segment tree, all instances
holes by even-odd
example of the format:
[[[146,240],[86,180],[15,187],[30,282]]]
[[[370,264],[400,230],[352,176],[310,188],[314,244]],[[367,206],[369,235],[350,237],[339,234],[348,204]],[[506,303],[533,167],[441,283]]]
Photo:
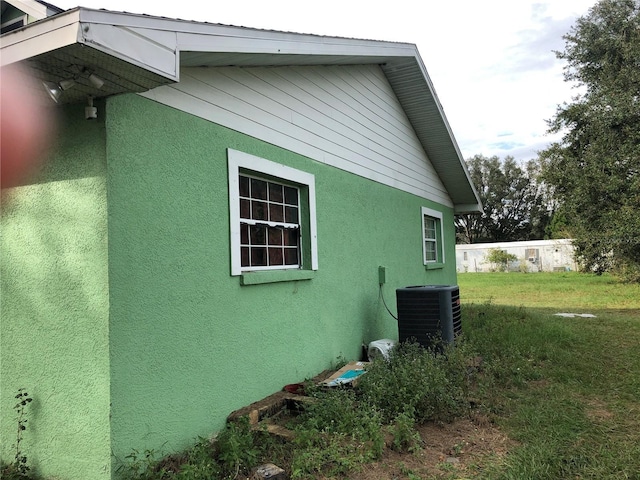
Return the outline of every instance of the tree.
[[[509,264],[514,262],[518,260],[517,256],[513,254],[507,253],[506,251],[496,248],[494,248],[489,250],[488,254],[486,256],[487,261],[495,265],[495,270],[502,272],[507,272],[509,269]]]
[[[506,157],[503,162],[496,156],[488,158],[481,155],[476,155],[467,161],[471,178],[478,192],[484,208],[483,215],[463,214],[456,217],[456,226],[458,238],[461,243],[475,243],[485,241],[506,241],[542,239],[549,220],[549,213],[544,201],[544,189],[536,182],[537,169],[535,162],[529,162],[523,170],[512,157]]]
[[[574,238],[578,256],[587,269],[600,273],[612,268],[620,272],[626,272],[633,280],[640,280],[640,8],[640,0],[600,0],[565,36],[565,51],[556,53],[558,57],[566,61],[565,81],[576,82],[582,92],[569,103],[558,107],[555,117],[549,123],[551,132],[563,133],[563,137],[540,154],[543,177],[552,187],[555,196],[561,205],[566,223]]]

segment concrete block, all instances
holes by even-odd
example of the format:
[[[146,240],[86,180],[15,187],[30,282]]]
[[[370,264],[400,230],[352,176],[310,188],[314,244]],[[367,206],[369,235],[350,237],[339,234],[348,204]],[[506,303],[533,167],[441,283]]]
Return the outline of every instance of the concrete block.
[[[254,480],[288,480],[288,477],[283,469],[273,464],[264,464],[264,465],[257,467],[253,472],[251,479]]]

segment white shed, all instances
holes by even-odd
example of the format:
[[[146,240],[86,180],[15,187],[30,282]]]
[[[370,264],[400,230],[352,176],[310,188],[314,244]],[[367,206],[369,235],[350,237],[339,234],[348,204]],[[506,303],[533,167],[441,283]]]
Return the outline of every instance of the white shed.
[[[458,272],[488,272],[495,269],[495,265],[490,263],[487,259],[490,249],[499,249],[516,256],[518,260],[510,263],[508,271],[548,272],[577,270],[578,266],[574,257],[575,249],[570,239],[556,239],[554,240],[544,240],[509,242],[470,244],[464,244],[456,245],[456,267]]]

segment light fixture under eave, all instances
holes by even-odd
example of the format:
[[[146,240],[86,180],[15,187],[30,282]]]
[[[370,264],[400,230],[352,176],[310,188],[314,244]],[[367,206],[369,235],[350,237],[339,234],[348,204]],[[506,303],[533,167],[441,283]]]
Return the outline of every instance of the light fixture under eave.
[[[56,103],[58,103],[63,91],[59,84],[53,82],[45,81],[44,80],[43,84],[47,92],[52,100]]]
[[[103,79],[94,73],[90,73],[83,67],[75,66],[75,70],[77,70],[77,74],[72,78],[65,79],[58,82],[44,81],[42,82],[47,92],[55,103],[59,103],[61,97],[64,91],[76,86],[76,80],[81,75],[86,77],[94,88],[101,89],[105,83]]]
[[[88,97],[87,95],[87,105],[85,108],[85,119],[90,120],[96,119],[97,117],[97,109],[93,104],[93,98],[90,94]]]
[[[88,78],[93,86],[98,89],[101,89],[104,84],[104,80],[95,74],[91,73]]]
[[[58,83],[47,81],[42,82],[47,92],[54,102],[58,103],[64,91],[69,89],[73,87],[76,83],[74,79],[65,79]]]
[[[66,79],[59,82],[59,85],[62,90],[67,90],[75,86],[76,82],[74,79]]]

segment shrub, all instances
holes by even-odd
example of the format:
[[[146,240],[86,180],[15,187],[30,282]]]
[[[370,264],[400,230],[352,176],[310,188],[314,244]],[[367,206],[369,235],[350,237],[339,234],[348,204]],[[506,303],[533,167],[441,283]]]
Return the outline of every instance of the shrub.
[[[393,436],[393,440],[391,446],[392,449],[399,452],[413,452],[417,450],[421,444],[421,439],[420,435],[415,428],[415,420],[409,415],[405,413],[401,413],[396,417],[390,430]]]
[[[514,262],[518,260],[517,256],[513,254],[510,254],[503,250],[497,248],[489,249],[489,252],[486,257],[488,262],[496,265],[496,270],[500,272],[504,272],[508,271],[509,265],[510,262]]]
[[[346,472],[365,462],[379,458],[382,454],[384,443],[380,413],[371,405],[359,401],[354,390],[349,388],[338,388],[327,390],[317,390],[313,392],[315,401],[307,406],[295,425],[296,436],[294,443],[292,463],[292,478],[315,478],[321,472],[335,475]]]
[[[427,349],[415,343],[400,343],[390,353],[389,360],[377,359],[368,367],[367,374],[361,377],[358,387],[364,402],[381,411],[384,423],[390,423],[403,414],[421,423],[430,420],[450,420],[460,415],[466,408],[467,402],[466,398],[467,388],[466,362],[462,348],[458,349],[447,345],[441,348]]]
[[[313,478],[342,475],[359,468],[367,462],[381,457],[385,446],[384,436],[385,430],[393,436],[391,447],[399,451],[415,451],[420,445],[421,439],[415,427],[416,423],[433,419],[448,421],[464,412],[468,403],[466,396],[468,380],[464,346],[460,341],[455,348],[445,346],[430,350],[413,343],[401,344],[392,350],[389,361],[378,359],[369,366],[367,374],[360,377],[356,388],[342,387],[328,389],[308,386],[307,394],[313,397],[313,402],[305,402],[305,409],[298,417],[291,419],[287,426],[295,431],[295,438],[285,445],[279,444],[265,432],[251,428],[247,417],[228,424],[212,445],[208,439],[199,439],[195,446],[185,452],[154,462],[150,454],[128,456],[134,462],[127,468],[133,475],[127,478],[139,480],[163,480],[174,479],[191,480],[215,478],[228,479],[238,478],[260,463],[273,462],[289,468],[293,479]]]
[[[254,435],[251,429],[248,417],[242,417],[237,421],[228,423],[223,431],[218,435],[216,443],[216,453],[223,470],[226,474],[230,474],[235,478],[240,470],[248,470],[257,464],[259,453],[254,441]]]

